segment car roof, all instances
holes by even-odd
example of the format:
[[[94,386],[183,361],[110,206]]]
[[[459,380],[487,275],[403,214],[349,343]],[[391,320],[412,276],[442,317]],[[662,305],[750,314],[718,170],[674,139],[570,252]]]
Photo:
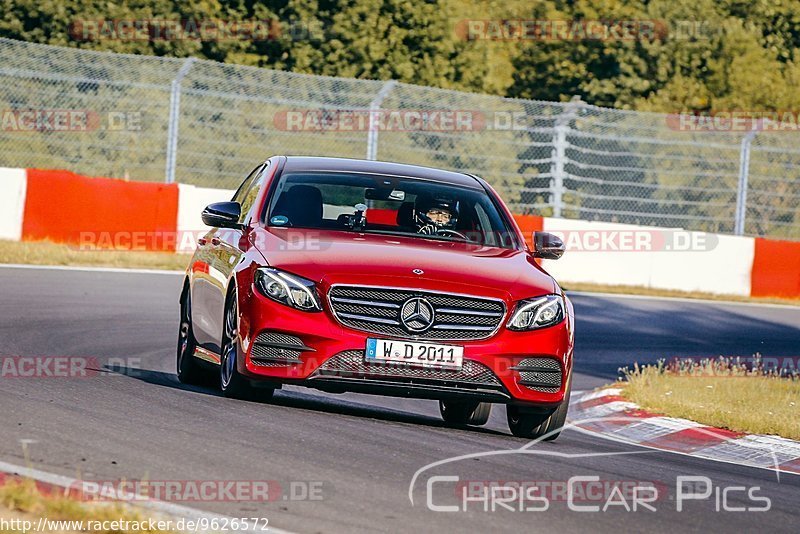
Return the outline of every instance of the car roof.
[[[474,177],[467,174],[428,167],[390,162],[330,157],[286,156],[286,161],[283,172],[322,171],[331,171],[380,174],[390,176],[410,177],[439,182],[475,189],[482,189],[480,182]]]

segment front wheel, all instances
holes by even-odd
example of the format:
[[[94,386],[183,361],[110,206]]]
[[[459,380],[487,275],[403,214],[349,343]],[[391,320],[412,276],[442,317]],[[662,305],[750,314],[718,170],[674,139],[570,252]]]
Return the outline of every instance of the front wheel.
[[[507,419],[510,430],[514,436],[530,439],[543,439],[543,441],[553,441],[558,437],[566,421],[571,390],[571,378],[565,393],[564,399],[557,409],[549,413],[542,414],[538,413],[524,413],[518,406],[507,405]]]
[[[220,388],[226,397],[246,400],[250,400],[254,397],[251,382],[239,373],[237,364],[238,358],[238,325],[237,308],[235,297],[231,296],[230,300],[225,310],[225,316],[223,336],[221,346],[220,377]]]
[[[456,425],[471,425],[478,426],[483,425],[488,421],[491,410],[491,404],[486,402],[466,401],[439,401],[440,412],[445,422]]]

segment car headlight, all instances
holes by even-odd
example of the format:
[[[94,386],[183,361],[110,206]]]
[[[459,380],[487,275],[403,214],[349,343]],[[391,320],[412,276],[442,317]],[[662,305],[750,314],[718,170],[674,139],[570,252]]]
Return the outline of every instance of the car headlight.
[[[520,301],[517,305],[513,314],[507,325],[509,329],[518,331],[531,330],[547,327],[557,324],[563,320],[565,316],[565,308],[563,299],[561,295],[546,295],[546,296]]]
[[[255,278],[255,283],[260,292],[267,297],[280,303],[305,311],[321,311],[322,309],[319,296],[314,282],[298,276],[290,274],[280,270],[268,267],[256,269]]]

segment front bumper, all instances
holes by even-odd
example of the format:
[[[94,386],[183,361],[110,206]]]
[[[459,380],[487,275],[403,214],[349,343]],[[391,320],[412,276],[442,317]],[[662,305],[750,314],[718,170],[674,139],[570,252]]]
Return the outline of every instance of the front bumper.
[[[416,367],[368,363],[363,360],[367,337],[391,338],[344,327],[334,317],[330,309],[314,313],[303,312],[272,301],[256,291],[250,291],[240,319],[241,353],[246,356],[239,363],[239,371],[250,378],[284,384],[295,384],[335,392],[351,391],[396,396],[436,399],[468,398],[491,402],[511,403],[545,407],[557,406],[563,401],[572,367],[572,314],[559,324],[548,328],[527,332],[514,332],[505,328],[506,316],[499,331],[488,339],[476,341],[444,341],[440,343],[464,346],[464,366],[460,372]]]

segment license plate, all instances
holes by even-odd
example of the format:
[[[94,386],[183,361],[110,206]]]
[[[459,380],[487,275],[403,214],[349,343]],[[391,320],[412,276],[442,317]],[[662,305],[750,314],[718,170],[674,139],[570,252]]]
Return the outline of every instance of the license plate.
[[[434,368],[460,370],[463,363],[463,347],[458,346],[379,339],[369,338],[366,345],[365,359],[369,362],[385,362],[400,363],[415,366]]]

